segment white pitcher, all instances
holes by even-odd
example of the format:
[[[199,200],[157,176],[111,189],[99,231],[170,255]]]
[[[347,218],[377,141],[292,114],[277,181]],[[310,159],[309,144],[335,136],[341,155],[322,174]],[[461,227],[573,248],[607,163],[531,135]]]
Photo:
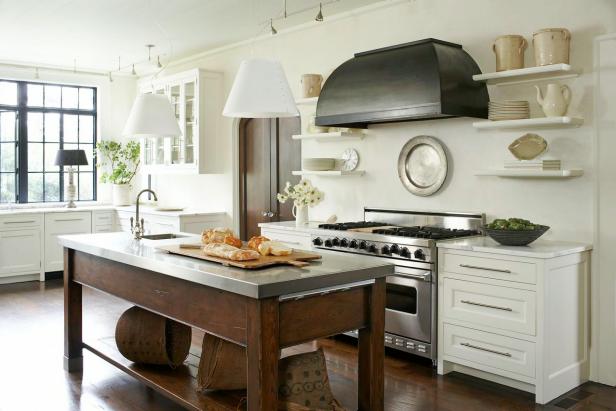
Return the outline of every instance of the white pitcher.
[[[547,89],[544,97],[539,87],[535,85],[537,92],[537,101],[542,108],[547,117],[554,117],[563,116],[566,114],[571,98],[571,92],[568,86],[551,83],[547,85]]]

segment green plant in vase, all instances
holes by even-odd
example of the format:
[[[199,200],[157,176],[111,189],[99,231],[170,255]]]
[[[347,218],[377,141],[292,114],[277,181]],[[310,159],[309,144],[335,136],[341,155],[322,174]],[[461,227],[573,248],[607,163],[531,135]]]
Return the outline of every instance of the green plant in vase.
[[[130,205],[130,184],[137,172],[140,162],[140,144],[135,141],[129,141],[124,144],[110,140],[97,142],[97,168],[106,170],[98,174],[100,183],[109,183],[113,185],[113,201],[114,205]]]

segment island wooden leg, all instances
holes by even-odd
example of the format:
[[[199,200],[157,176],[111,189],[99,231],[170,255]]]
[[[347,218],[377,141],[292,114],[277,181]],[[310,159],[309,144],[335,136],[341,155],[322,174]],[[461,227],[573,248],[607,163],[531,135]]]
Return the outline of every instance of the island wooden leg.
[[[74,250],[65,248],[64,251],[64,362],[64,369],[70,372],[82,371],[83,366],[82,341],[82,286],[73,281],[73,268]]]
[[[384,348],[385,304],[386,295],[385,290],[385,278],[379,278],[372,287],[370,297],[370,326],[359,330],[358,376],[358,411],[383,411],[384,407]]]
[[[259,300],[253,299],[249,300],[247,316],[247,411],[269,411],[278,409],[277,403],[278,399],[278,364],[280,352],[279,345],[279,304],[277,298]]]

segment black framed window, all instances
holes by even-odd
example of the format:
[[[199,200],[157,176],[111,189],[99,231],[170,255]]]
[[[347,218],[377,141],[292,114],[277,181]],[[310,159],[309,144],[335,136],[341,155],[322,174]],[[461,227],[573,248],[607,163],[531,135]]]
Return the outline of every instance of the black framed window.
[[[92,87],[6,80],[0,80],[0,203],[14,202],[23,203],[64,201],[64,187],[68,181],[68,172],[53,164],[58,149],[84,149],[88,158],[88,166],[78,166],[74,175],[79,201],[96,200],[96,169],[93,156],[97,139],[97,89]]]

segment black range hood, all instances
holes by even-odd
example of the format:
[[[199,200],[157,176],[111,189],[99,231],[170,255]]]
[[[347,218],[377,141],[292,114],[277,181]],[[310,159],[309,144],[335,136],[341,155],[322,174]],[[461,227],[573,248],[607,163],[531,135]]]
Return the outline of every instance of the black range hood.
[[[336,68],[324,85],[318,100],[315,124],[319,126],[332,126],[365,128],[370,124],[446,118],[463,116],[468,117],[487,118],[489,98],[486,85],[472,80],[472,75],[482,73],[475,61],[457,44],[430,38],[413,42],[360,53]]]

